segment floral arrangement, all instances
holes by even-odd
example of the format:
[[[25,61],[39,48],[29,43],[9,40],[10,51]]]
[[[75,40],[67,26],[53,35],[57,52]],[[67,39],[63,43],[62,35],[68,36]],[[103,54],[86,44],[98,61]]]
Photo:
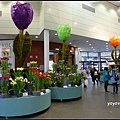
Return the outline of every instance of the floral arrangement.
[[[70,82],[70,83],[74,83],[75,85],[76,81],[76,73],[72,73],[68,74],[68,75]]]
[[[57,72],[57,67],[58,69],[57,63],[53,63],[52,68],[53,66],[53,71]]]
[[[55,80],[56,78],[56,83],[59,84],[63,84],[64,81],[66,77],[64,74],[60,74],[56,73]]]
[[[0,77],[0,93],[3,94],[8,94],[9,90],[8,89],[9,85],[9,81],[10,75],[7,75]]]
[[[30,61],[30,67],[37,67],[37,61]]]
[[[8,62],[9,58],[8,57],[4,57],[2,58],[1,59],[1,63],[2,71],[1,71],[4,75],[4,73],[8,73],[9,72],[8,69]]]
[[[26,83],[28,83],[28,79],[27,78],[23,78],[23,76],[19,77],[14,78],[16,79],[9,78],[11,87],[11,90],[15,90],[19,93],[17,94],[21,94],[23,90],[24,91],[27,91],[23,88],[25,88]]]

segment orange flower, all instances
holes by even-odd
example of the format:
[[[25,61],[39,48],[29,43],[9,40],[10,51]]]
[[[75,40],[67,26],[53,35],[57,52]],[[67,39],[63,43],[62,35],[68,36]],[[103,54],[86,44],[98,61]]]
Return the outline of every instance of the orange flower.
[[[109,39],[109,43],[110,42],[112,46],[116,48],[120,43],[120,37],[113,36],[113,37]]]

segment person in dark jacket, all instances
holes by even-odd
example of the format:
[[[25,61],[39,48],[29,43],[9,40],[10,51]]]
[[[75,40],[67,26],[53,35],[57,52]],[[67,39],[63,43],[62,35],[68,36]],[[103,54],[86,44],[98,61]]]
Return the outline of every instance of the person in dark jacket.
[[[103,74],[104,86],[105,92],[109,92],[107,88],[108,88],[108,83],[110,79],[109,70],[108,72],[108,67],[104,67]]]
[[[95,84],[95,80],[97,83],[98,86],[98,72],[96,68],[94,67],[93,67],[90,72],[91,74],[92,79],[94,86]]]

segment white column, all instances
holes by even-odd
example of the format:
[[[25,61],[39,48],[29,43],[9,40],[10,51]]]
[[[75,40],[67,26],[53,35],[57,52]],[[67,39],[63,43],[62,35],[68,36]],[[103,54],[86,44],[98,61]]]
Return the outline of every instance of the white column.
[[[98,61],[98,67],[99,69],[98,70],[100,71],[100,66],[101,56],[101,52],[98,52],[98,59],[99,63]]]
[[[79,50],[76,46],[75,51],[75,64],[79,65]]]
[[[49,30],[44,30],[44,72],[47,72],[49,69]]]

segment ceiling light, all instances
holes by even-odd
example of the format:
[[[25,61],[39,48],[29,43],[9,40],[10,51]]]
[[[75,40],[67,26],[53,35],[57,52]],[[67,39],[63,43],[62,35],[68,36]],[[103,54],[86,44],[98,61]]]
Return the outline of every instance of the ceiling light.
[[[91,44],[88,45],[91,46]]]
[[[50,13],[51,9],[51,8],[49,8],[48,10]]]
[[[77,24],[77,22],[74,22],[74,24]]]
[[[68,43],[71,44],[71,43],[72,42]]]
[[[93,48],[92,46],[91,48]]]
[[[108,44],[107,42],[106,44]]]
[[[73,46],[76,47],[76,45]]]
[[[85,41],[88,42],[90,41]]]
[[[54,34],[57,35],[57,33]]]
[[[105,46],[108,47],[108,46],[109,45]]]
[[[35,38],[38,38],[38,36],[35,36]]]

